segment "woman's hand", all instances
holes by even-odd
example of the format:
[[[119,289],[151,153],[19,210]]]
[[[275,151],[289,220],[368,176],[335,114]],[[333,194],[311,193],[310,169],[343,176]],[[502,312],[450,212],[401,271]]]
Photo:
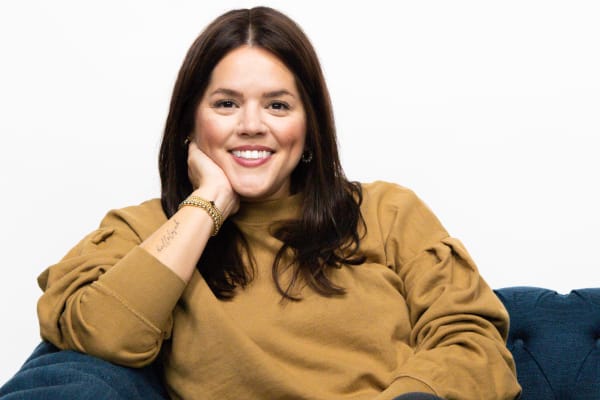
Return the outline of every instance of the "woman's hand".
[[[182,207],[140,245],[150,254],[155,257],[164,265],[175,273],[185,282],[189,281],[213,231],[214,222],[207,212],[196,207]],[[190,142],[188,150],[188,175],[194,190],[192,194],[214,202],[216,207],[220,210],[224,219],[238,211],[239,205],[239,199],[222,169],[193,142]]]
[[[222,214],[224,219],[233,214],[239,209],[239,198],[233,189],[224,171],[209,157],[200,149],[194,141],[191,141],[188,148],[188,176],[192,185],[194,190],[193,194],[201,197],[209,201],[213,201]]]

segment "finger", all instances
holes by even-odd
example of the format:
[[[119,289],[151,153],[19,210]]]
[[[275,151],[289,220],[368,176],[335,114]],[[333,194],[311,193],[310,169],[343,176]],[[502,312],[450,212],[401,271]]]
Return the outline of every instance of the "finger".
[[[189,140],[188,145],[188,149],[198,148],[197,144],[196,144],[195,140]]]
[[[201,151],[195,141],[190,141],[188,145],[188,156],[190,156],[197,151]]]
[[[199,148],[195,142],[191,142],[188,146],[188,166],[192,163],[205,162],[205,161],[207,157],[205,153]]]

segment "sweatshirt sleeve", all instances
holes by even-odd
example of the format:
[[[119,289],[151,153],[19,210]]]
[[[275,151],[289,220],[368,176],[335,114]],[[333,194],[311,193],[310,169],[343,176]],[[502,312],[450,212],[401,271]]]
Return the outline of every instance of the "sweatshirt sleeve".
[[[98,229],[87,236],[58,263],[45,270],[38,278],[38,284],[44,292],[38,302],[38,314],[42,338],[51,342],[61,349],[71,349],[90,354],[120,364],[132,367],[140,367],[151,363],[159,353],[163,340],[170,337],[172,322],[172,312],[185,287],[184,281],[144,250],[138,246],[158,225],[149,227],[148,220],[154,213],[147,213],[143,206],[109,212]]]
[[[384,209],[385,218],[389,221],[389,230],[384,244],[388,264],[397,271],[404,284],[404,294],[408,306],[411,326],[410,344],[414,351],[414,355],[397,369],[394,380],[388,389],[391,398],[398,394],[416,390],[433,393],[446,399],[513,399],[519,394],[520,388],[517,381],[514,362],[505,342],[508,332],[508,314],[503,305],[479,274],[477,268],[462,244],[456,239],[450,237],[426,205],[410,191],[402,189]]]

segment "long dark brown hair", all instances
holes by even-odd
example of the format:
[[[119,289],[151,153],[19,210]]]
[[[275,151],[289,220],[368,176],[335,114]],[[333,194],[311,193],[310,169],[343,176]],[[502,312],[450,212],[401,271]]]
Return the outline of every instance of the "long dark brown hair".
[[[315,50],[300,27],[284,14],[267,7],[257,7],[252,9],[236,10],[225,13],[212,22],[193,43],[185,58],[176,80],[159,155],[159,166],[162,189],[162,206],[167,216],[172,217],[178,206],[193,190],[188,174],[186,137],[194,131],[194,120],[196,109],[208,85],[212,70],[223,57],[235,48],[246,45],[262,48],[270,52],[282,61],[293,74],[306,112],[306,148],[312,152],[312,160],[308,163],[300,163],[291,174],[291,187],[293,192],[303,191],[304,195],[303,209],[298,220],[279,222],[272,232],[283,244],[276,256],[272,271],[278,289],[285,298],[298,299],[290,293],[295,284],[301,279],[320,294],[327,295],[339,295],[345,292],[343,288],[333,283],[327,275],[328,268],[361,264],[365,258],[358,253],[359,241],[359,225],[362,221],[360,210],[362,195],[360,184],[347,180],[340,164],[331,101]],[[242,254],[249,248],[242,234],[231,221],[226,221],[218,235],[209,240],[197,267],[215,294],[222,299],[233,297],[236,287],[247,285],[253,278],[254,265],[244,265]],[[294,273],[289,284],[285,288],[280,281],[284,254],[292,250]]]

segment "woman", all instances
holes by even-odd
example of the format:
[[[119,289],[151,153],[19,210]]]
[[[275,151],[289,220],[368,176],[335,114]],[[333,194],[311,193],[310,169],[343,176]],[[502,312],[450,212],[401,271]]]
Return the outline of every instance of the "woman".
[[[110,212],[96,230],[38,278],[44,292],[38,305],[42,338],[61,349],[71,349],[88,355],[65,351],[35,356],[3,391],[37,394],[60,389],[62,398],[81,398],[87,389],[93,397],[154,398],[162,389],[147,385],[154,372],[146,366],[159,366],[170,398],[244,399],[510,399],[519,393],[512,358],[504,343],[507,332],[507,312],[480,276],[460,241],[450,238],[433,214],[411,191],[388,183],[359,184],[347,181],[340,165],[330,100],[316,54],[303,32],[293,21],[275,10],[261,7],[227,12],[209,25],[190,48],[176,81],[160,153],[161,199]],[[60,373],[48,380],[48,365],[59,369],[72,361],[79,365],[70,380]],[[134,382],[129,387],[116,390],[102,385],[81,384],[109,375],[112,383]],[[21,377],[29,371],[39,378],[27,380]],[[51,388],[38,388],[42,376]],[[99,359],[127,367],[116,367]]]

